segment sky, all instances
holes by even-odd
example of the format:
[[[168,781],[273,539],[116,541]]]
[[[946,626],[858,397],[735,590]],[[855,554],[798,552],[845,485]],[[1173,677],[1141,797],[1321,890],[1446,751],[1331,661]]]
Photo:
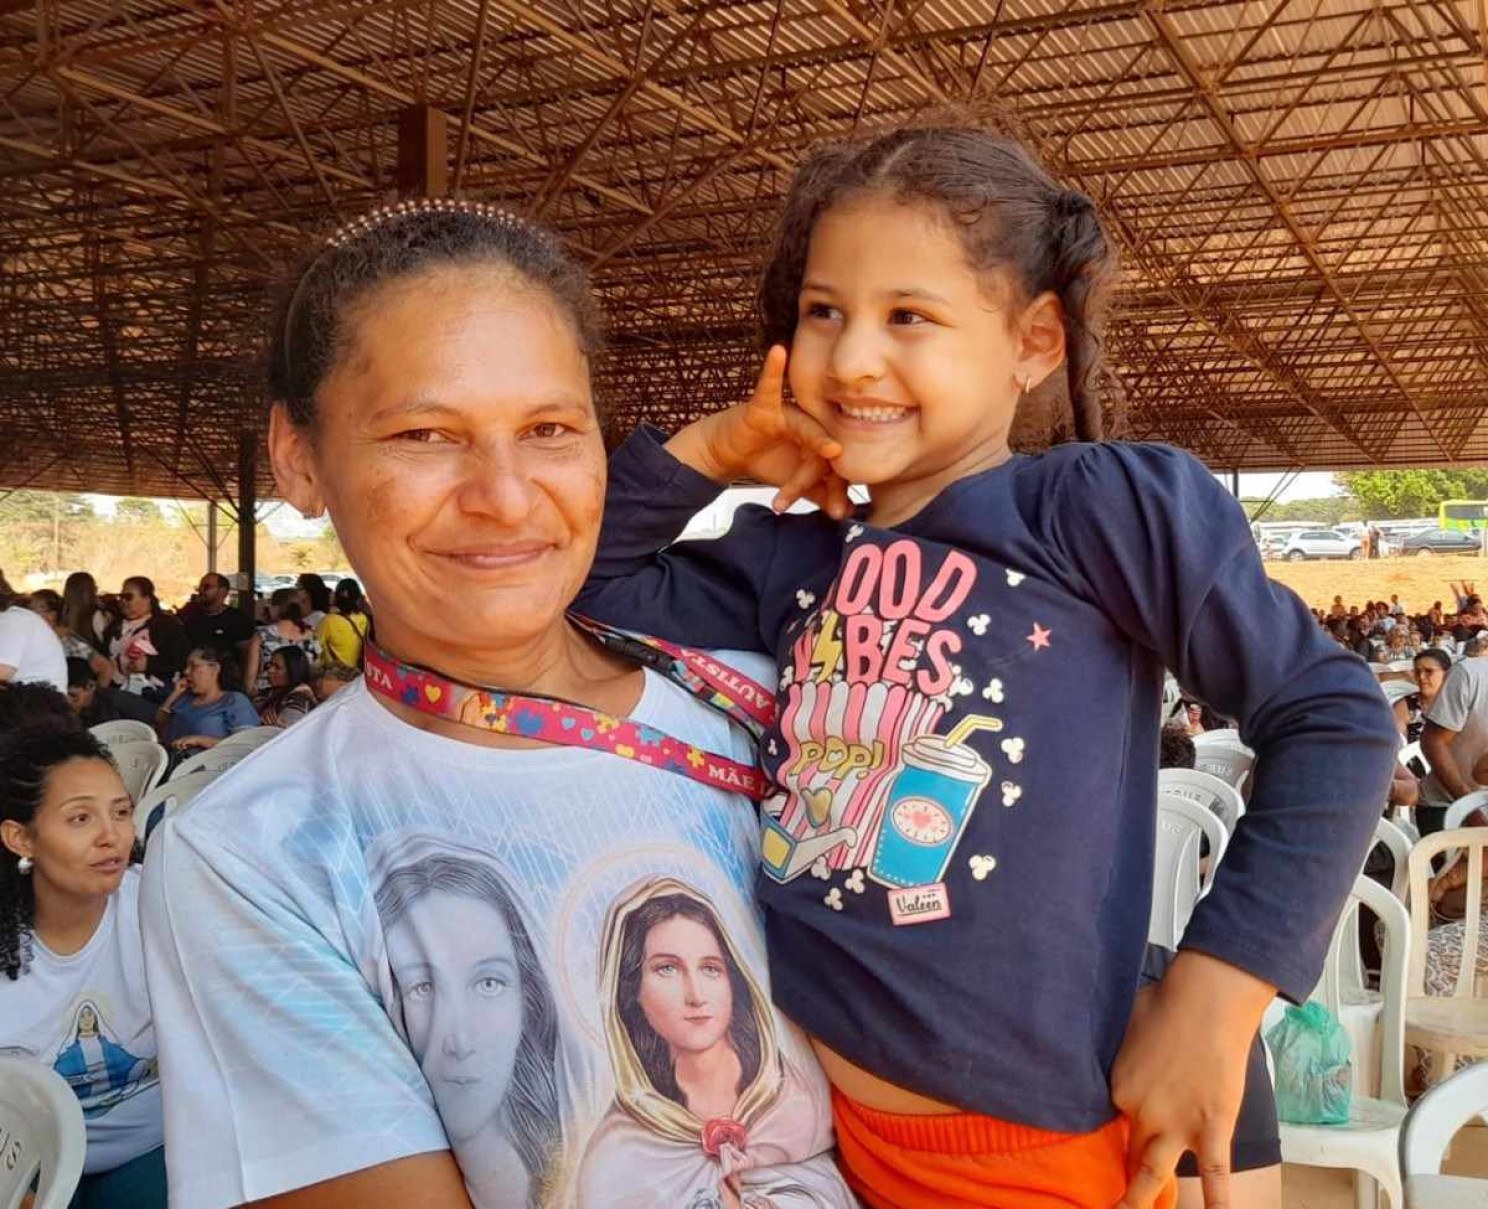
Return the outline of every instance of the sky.
[[[1304,472],[1297,475],[1294,480],[1276,501],[1282,504],[1293,500],[1326,498],[1340,494],[1331,472]],[[1247,498],[1267,498],[1285,476],[1277,474],[1250,474],[1242,473],[1240,477],[1241,496]],[[1222,476],[1222,481],[1228,486],[1229,476]]]

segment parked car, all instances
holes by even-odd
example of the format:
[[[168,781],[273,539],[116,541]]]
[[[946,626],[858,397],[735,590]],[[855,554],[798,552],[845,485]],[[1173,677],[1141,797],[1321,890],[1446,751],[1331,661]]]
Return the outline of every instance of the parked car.
[[[1425,555],[1437,553],[1478,553],[1481,547],[1481,538],[1471,531],[1435,529],[1412,535],[1401,542],[1400,553],[1404,555]]]
[[[1362,549],[1360,541],[1332,529],[1307,530],[1291,536],[1284,547],[1282,556],[1289,561],[1301,561],[1311,559],[1358,559],[1362,557]]]

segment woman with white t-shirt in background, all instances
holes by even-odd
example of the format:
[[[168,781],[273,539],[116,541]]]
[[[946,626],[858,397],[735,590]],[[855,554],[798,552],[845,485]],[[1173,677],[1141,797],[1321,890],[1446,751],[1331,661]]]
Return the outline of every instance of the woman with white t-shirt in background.
[[[0,1052],[31,1057],[53,1069],[70,1084],[82,1105],[88,1140],[83,1180],[72,1205],[77,1209],[162,1209],[166,1204],[162,1105],[138,917],[139,872],[130,866],[134,851],[133,802],[102,745],[68,717],[36,716],[0,734]]]
[[[39,682],[47,684],[65,694],[68,684],[66,658],[61,642],[45,620],[25,605],[23,597],[12,589],[0,570],[0,681]]]

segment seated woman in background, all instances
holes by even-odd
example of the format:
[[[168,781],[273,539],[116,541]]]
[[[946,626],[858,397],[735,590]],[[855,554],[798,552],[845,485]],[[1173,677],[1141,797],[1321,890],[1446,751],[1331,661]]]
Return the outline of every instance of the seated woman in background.
[[[262,725],[284,728],[304,717],[318,702],[311,684],[312,668],[304,651],[296,646],[285,646],[274,652],[270,659],[269,674],[270,689],[254,697],[253,704],[258,713]]]
[[[159,711],[156,724],[168,746],[177,753],[210,748],[232,733],[259,725],[259,717],[250,700],[237,687],[236,668],[217,648],[203,647],[192,651],[187,659],[185,673]]]
[[[73,631],[65,620],[65,605],[62,596],[47,588],[29,594],[27,605],[46,621],[60,641],[66,658],[86,660],[100,683],[106,685],[112,682],[114,669],[113,663],[83,636]]]
[[[1394,705],[1397,722],[1407,742],[1419,741],[1424,724],[1424,716],[1434,702],[1452,666],[1451,658],[1443,650],[1428,648],[1415,655],[1411,675],[1418,689],[1414,695],[1397,700]]]
[[[304,622],[299,588],[280,588],[270,596],[270,622],[258,628],[246,649],[242,676],[243,682],[253,693],[262,693],[270,689],[269,666],[272,655],[279,649],[292,646],[301,648],[312,664],[319,662],[320,648],[313,628]]]
[[[69,719],[50,714],[33,718],[0,736],[0,1052],[34,1058],[58,1072],[72,1087],[83,1107],[88,1139],[83,1178],[73,1205],[89,1209],[164,1209],[166,1202],[162,1106],[152,1014],[146,988],[138,909],[139,870],[131,865],[134,849],[133,802],[101,744]]]
[[[370,622],[365,609],[365,599],[357,580],[348,576],[339,581],[332,596],[333,611],[322,620],[316,633],[324,661],[338,663],[353,668],[360,668],[362,661],[362,647],[368,633]]]

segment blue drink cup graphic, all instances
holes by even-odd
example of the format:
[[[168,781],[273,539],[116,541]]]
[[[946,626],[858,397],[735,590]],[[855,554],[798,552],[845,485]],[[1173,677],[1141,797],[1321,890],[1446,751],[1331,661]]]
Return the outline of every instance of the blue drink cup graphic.
[[[990,780],[991,768],[969,745],[949,743],[944,735],[923,735],[911,741],[902,752],[903,765],[891,786],[869,875],[877,882],[897,889],[941,882],[978,797]]]

